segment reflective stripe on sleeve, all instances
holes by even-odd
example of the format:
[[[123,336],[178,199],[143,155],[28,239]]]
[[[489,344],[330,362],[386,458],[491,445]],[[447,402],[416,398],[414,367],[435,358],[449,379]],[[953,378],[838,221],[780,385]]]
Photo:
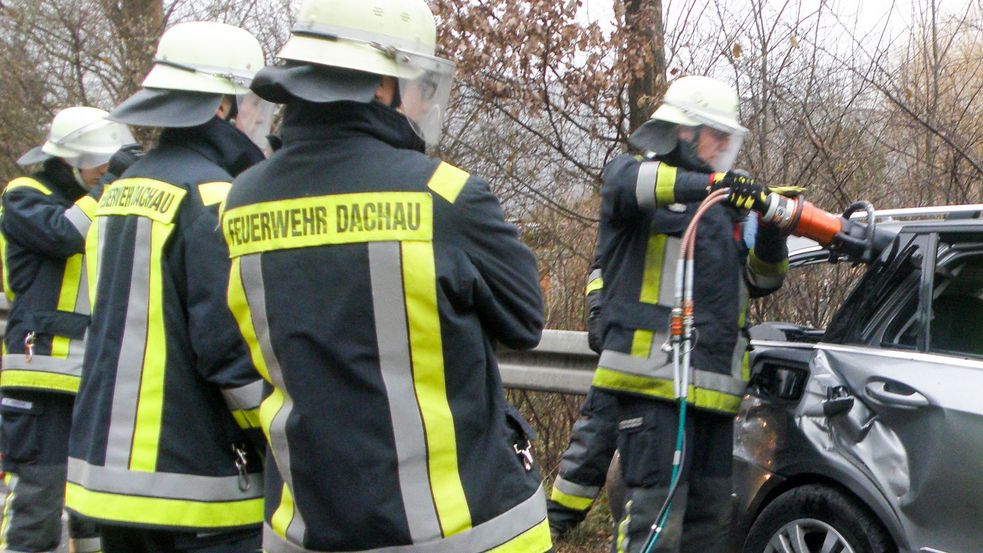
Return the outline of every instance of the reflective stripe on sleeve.
[[[258,380],[250,384],[241,387],[221,390],[223,396],[229,409],[240,428],[257,428],[261,426],[259,408],[262,400],[263,386],[263,380]]]
[[[65,216],[84,239],[87,234],[96,210],[97,205],[94,199],[89,196],[84,196],[71,207],[65,211]]]
[[[593,292],[602,289],[604,285],[603,282],[602,273],[601,269],[594,269],[588,276],[588,282],[584,293],[588,295]]]
[[[558,475],[554,482],[554,489],[559,489],[564,493],[573,496],[592,498],[596,498],[601,489],[599,486],[586,486],[574,483]]]
[[[747,280],[756,287],[765,290],[777,289],[781,287],[788,269],[789,263],[787,258],[777,263],[769,263],[759,259],[753,249],[749,254],[746,269]]]
[[[643,209],[653,209],[658,205],[656,189],[656,183],[660,162],[644,162],[639,165],[636,181],[636,199],[639,207]]]

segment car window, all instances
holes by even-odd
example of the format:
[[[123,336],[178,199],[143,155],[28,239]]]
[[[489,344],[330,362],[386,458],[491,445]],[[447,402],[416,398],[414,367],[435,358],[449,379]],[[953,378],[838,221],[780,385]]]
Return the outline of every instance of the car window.
[[[943,354],[978,357],[983,357],[983,251],[964,243],[962,247],[950,248],[934,274],[929,336],[929,351]]]
[[[830,342],[906,348],[915,346],[921,326],[913,318],[917,311],[919,282],[921,277],[921,267],[927,239],[923,236],[902,233],[893,245],[870,267],[838,311],[827,331],[824,341]]]

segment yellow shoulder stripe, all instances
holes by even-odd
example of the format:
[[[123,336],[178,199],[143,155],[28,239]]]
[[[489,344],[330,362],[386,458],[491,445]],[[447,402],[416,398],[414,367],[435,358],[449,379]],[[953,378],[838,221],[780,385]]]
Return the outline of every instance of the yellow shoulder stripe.
[[[453,204],[467,182],[470,174],[454,166],[441,161],[428,183],[428,188],[448,201]]]
[[[21,177],[14,179],[7,184],[5,191],[9,191],[18,188],[23,188],[25,187],[34,189],[46,195],[51,195],[52,191],[36,179],[29,177]]]
[[[218,182],[209,182],[198,184],[198,190],[200,195],[205,206],[209,206],[222,203],[226,198],[230,190],[232,184],[229,182]]]

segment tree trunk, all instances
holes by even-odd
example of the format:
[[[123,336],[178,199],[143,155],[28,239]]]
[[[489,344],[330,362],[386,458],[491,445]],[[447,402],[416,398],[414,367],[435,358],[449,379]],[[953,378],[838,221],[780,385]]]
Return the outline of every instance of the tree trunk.
[[[650,117],[666,89],[666,66],[662,0],[624,0],[626,25],[632,35],[627,44],[634,46],[645,61],[644,65],[633,74],[628,87],[629,111],[629,132],[634,131]],[[635,54],[629,51],[629,58]]]
[[[126,98],[138,89],[144,77],[151,66],[157,41],[162,33],[165,24],[164,17],[163,0],[100,0],[105,16],[112,25],[118,46],[119,61],[125,74],[119,90],[114,91],[116,102]]]

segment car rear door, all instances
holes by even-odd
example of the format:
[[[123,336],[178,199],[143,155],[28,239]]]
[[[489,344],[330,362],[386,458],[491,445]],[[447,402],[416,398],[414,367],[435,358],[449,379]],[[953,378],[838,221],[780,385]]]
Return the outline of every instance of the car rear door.
[[[852,447],[856,461],[865,465],[894,506],[915,551],[977,552],[983,542],[983,405],[983,236],[970,232],[902,233],[891,261],[883,265],[880,278],[872,279],[867,290],[846,305],[827,335],[831,340],[818,345],[812,363],[825,365],[841,376],[852,394],[863,402],[871,412],[867,427],[887,431],[878,448],[870,449],[861,436]]]

